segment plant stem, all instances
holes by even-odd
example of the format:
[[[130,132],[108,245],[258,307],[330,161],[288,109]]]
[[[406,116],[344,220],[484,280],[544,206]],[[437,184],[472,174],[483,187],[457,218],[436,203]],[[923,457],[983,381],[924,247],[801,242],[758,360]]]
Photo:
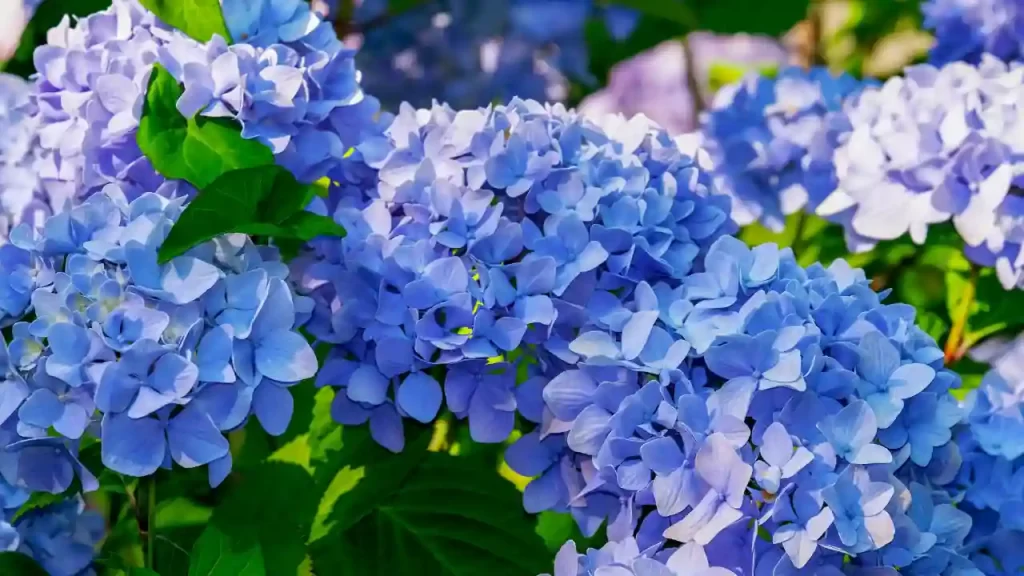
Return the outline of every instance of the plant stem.
[[[965,351],[962,345],[972,305],[975,299],[978,276],[978,269],[972,266],[970,276],[953,318],[953,323],[944,351],[944,359],[946,364],[956,361],[962,356]]]
[[[156,494],[156,475],[154,474],[139,481],[140,487],[144,486],[146,501],[144,522],[146,526],[140,526],[140,532],[143,537],[143,545],[145,553],[145,567],[151,569],[155,569],[155,526],[157,499]]]
[[[807,214],[802,210],[796,213],[796,220],[793,240],[790,247],[795,258],[799,261],[800,255],[805,248],[806,249],[804,236],[807,220]]]
[[[697,77],[696,60],[688,36],[681,41],[684,53],[686,72],[686,77],[687,89],[690,93],[693,101],[693,118],[695,123],[699,125],[701,114],[706,108],[700,84]]]

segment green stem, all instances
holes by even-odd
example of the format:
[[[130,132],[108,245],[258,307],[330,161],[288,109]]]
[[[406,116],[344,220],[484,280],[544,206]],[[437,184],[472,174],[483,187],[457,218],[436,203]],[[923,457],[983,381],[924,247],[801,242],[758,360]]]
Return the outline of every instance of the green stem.
[[[806,244],[804,236],[807,220],[807,216],[804,210],[796,213],[796,220],[793,240],[790,246],[794,256],[798,261],[802,252],[806,248]]]
[[[972,266],[969,279],[954,314],[953,323],[944,351],[945,364],[949,364],[959,359],[964,352],[962,343],[971,309],[976,293],[976,286],[978,278],[978,268]]]
[[[147,568],[155,570],[155,527],[157,500],[156,491],[156,475],[154,474],[144,479],[140,484],[145,484],[146,499],[146,526],[144,531],[145,565]]]

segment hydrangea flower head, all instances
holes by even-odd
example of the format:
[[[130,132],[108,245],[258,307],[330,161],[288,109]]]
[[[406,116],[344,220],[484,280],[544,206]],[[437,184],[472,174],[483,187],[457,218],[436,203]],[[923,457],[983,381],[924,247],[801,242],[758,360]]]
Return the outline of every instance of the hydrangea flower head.
[[[225,235],[165,264],[158,264],[156,251],[181,211],[183,202],[148,192],[129,203],[123,191],[111,184],[79,205],[52,217],[37,231],[25,224],[15,229],[1,259],[47,272],[26,275],[18,282],[31,296],[9,315],[13,337],[3,348],[4,381],[0,387],[0,419],[10,434],[3,442],[17,459],[2,472],[10,483],[31,490],[64,491],[77,473],[87,490],[96,480],[76,459],[78,441],[86,434],[101,437],[103,465],[128,476],[146,476],[174,462],[189,468],[210,464],[210,484],[218,484],[232,467],[224,432],[240,426],[253,415],[270,434],[282,434],[291,417],[292,402],[288,387],[314,375],[318,363],[307,341],[294,331],[307,306],[307,300],[293,296],[285,280],[287,271],[273,248],[255,246],[245,235]]]
[[[839,143],[834,155],[838,187],[816,208],[818,213],[845,224],[848,242],[854,250],[868,249],[880,240],[892,240],[908,233],[916,243],[924,243],[930,225],[951,220],[966,245],[966,256],[980,264],[995,267],[1001,281],[1008,289],[1022,282],[1024,204],[1021,200],[1016,165],[1022,145],[1019,138],[1019,104],[1003,96],[1020,83],[1021,68],[1019,63],[1005,64],[987,55],[976,65],[957,62],[938,68],[926,64],[907,69],[904,76],[891,78],[883,86],[867,88],[844,105],[844,121],[836,123],[834,140]]]
[[[844,99],[859,90],[860,84],[849,76],[833,76],[826,69],[816,68],[808,71],[795,67],[782,69],[774,79],[753,73],[719,91],[701,125],[703,141],[711,156],[719,191],[733,198],[733,217],[741,226],[757,221],[774,230],[781,230],[786,216],[804,209],[813,209],[834,187],[833,177],[826,153],[830,126]]]
[[[245,138],[258,139],[272,149],[279,163],[307,182],[321,177],[342,158],[359,134],[358,126],[375,113],[375,100],[363,98],[351,51],[343,48],[329,25],[321,21],[305,2],[225,2],[226,22],[239,43],[229,46],[217,35],[206,46],[168,27],[134,0],[115,0],[109,8],[73,23],[67,18],[50,33],[48,44],[37,49],[35,61],[39,74],[36,83],[39,114],[38,157],[36,164],[46,198],[53,209],[61,209],[65,202],[97,193],[109,182],[124,186],[129,199],[157,190],[168,196],[191,194],[191,188],[178,182],[163,188],[164,178],[156,173],[137,145],[136,134],[153,63],[159,62],[186,87],[177,109],[188,118],[198,113],[239,120]],[[344,134],[353,141],[344,141],[335,133]]]
[[[929,0],[922,5],[925,28],[934,31],[936,42],[930,53],[930,61],[939,66],[956,61],[964,61],[974,64],[979,62],[983,54],[990,54],[1007,62],[1019,60],[1024,53],[1024,11],[1018,3],[1011,0]]]
[[[38,199],[38,178],[33,167],[34,157],[34,145],[38,123],[38,116],[35,112],[32,100],[33,85],[18,77],[7,74],[0,74],[0,118],[5,136],[0,145],[0,237],[6,237],[11,229],[24,219],[34,221],[38,216],[40,209],[45,207]]]
[[[703,263],[678,286],[635,284],[630,296],[595,307],[569,346],[575,365],[551,378],[541,393],[546,408],[534,436],[524,436],[510,447],[508,463],[522,474],[539,475],[526,489],[545,490],[552,509],[570,509],[583,528],[606,521],[609,538],[621,544],[625,535],[635,537],[646,556],[666,563],[660,574],[674,574],[672,557],[704,558],[680,573],[763,574],[841,574],[867,568],[908,571],[971,565],[963,527],[949,528],[944,522],[970,526],[971,518],[944,507],[958,492],[951,484],[959,464],[953,433],[962,414],[948,390],[958,384],[956,374],[942,368],[942,354],[933,340],[913,325],[913,308],[884,302],[871,290],[863,273],[839,261],[830,266],[798,267],[791,252],[767,245],[752,249],[725,235],[708,248]],[[650,363],[625,353],[627,328],[647,310],[654,310],[653,325],[638,332],[647,335],[646,350],[657,330],[682,347],[681,361]],[[543,450],[537,441],[565,436],[564,454]],[[940,562],[922,541],[949,537]],[[560,463],[556,474],[538,463]],[[941,520],[928,515],[941,508]]]
[[[708,195],[708,176],[659,128],[640,116],[629,121],[614,116],[601,126],[561,107],[516,100],[507,105],[458,112],[441,105],[418,111],[406,105],[381,136],[364,141],[355,152],[370,174],[350,171],[324,207],[350,232],[344,240],[319,242],[293,266],[296,282],[318,302],[308,329],[319,339],[337,345],[317,381],[344,387],[335,400],[335,417],[342,422],[369,422],[379,442],[396,450],[403,446],[395,427],[405,415],[424,422],[434,419],[442,396],[452,413],[469,419],[471,433],[478,441],[499,442],[511,434],[517,409],[529,412],[540,403],[539,388],[529,397],[517,392],[517,363],[495,361],[496,357],[527,349],[560,364],[595,355],[651,372],[677,367],[687,353],[664,328],[656,327],[659,299],[646,277],[677,288],[715,239],[729,230],[725,198]],[[580,330],[589,311],[606,322],[591,336]],[[443,382],[427,375],[435,364],[449,367]],[[623,290],[624,301],[611,296],[613,290]]]

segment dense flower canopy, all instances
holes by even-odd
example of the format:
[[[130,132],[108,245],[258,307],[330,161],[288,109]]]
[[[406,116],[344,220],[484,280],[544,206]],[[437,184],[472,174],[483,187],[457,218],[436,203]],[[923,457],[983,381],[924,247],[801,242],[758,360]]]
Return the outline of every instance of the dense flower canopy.
[[[110,476],[120,481],[131,508],[110,508],[137,522],[152,566],[157,471],[190,468],[215,489],[231,474],[239,442],[260,428],[272,437],[285,434],[298,406],[312,399],[317,426],[251,459],[234,478],[251,487],[292,473],[323,490],[317,516],[341,502],[336,480],[320,435],[333,420],[346,427],[367,425],[372,440],[392,453],[404,452],[410,427],[447,441],[450,430],[504,450],[503,466],[518,474],[525,512],[568,514],[584,537],[603,541],[591,550],[567,541],[554,557],[553,576],[1008,576],[1024,568],[1024,337],[973,355],[992,366],[974,391],[963,390],[955,353],[1017,321],[1014,315],[975,298],[979,273],[963,261],[940,268],[949,283],[970,274],[961,293],[946,295],[952,328],[874,288],[865,273],[841,259],[805,266],[789,247],[744,244],[737,226],[758,223],[778,232],[800,210],[828,218],[856,252],[907,235],[920,245],[933,225],[950,221],[974,263],[993,267],[1005,288],[1024,287],[1024,138],[1019,9],[1014,2],[930,0],[923,10],[938,39],[931,61],[880,84],[811,68],[748,76],[719,92],[696,134],[678,135],[643,115],[629,116],[585,112],[529,98],[563,100],[568,82],[591,82],[587,35],[599,21],[616,40],[631,35],[640,13],[598,0],[429,0],[398,10],[383,0],[356,2],[353,22],[336,25],[320,15],[339,11],[338,1],[230,0],[194,7],[223,33],[201,42],[166,24],[135,0],[113,0],[109,9],[78,19],[64,18],[35,53],[36,74],[29,83],[0,74],[0,550],[26,553],[54,576],[89,576],[106,525],[85,501]],[[182,86],[161,104],[189,119],[201,116],[267,148],[265,190],[231,189],[229,165],[196,201],[193,186],[159,174],[136,140],[155,63]],[[393,457],[415,481],[458,451],[435,441],[427,452]],[[325,518],[293,519],[281,509],[302,563],[320,573],[307,530]],[[640,93],[637,77],[621,71],[605,103],[618,109]],[[199,243],[166,263],[157,255],[173,229]],[[219,551],[233,539],[222,511],[209,517]],[[678,69],[661,79],[693,98],[693,77]],[[331,393],[293,398],[292,387],[313,380]],[[263,563],[264,543],[246,526],[247,554]],[[677,41],[650,55],[684,61],[687,51]],[[253,212],[220,222],[202,227],[214,209]],[[995,329],[977,321],[976,309],[997,317]],[[382,460],[392,456],[370,444],[357,449]],[[949,333],[945,355],[931,334]],[[667,118],[694,121],[688,107]]]
[[[505,106],[457,112],[439,104],[426,111],[404,106],[384,134],[357,147],[365,173],[352,170],[324,207],[349,230],[346,239],[316,241],[315,251],[293,266],[299,286],[318,302],[308,329],[320,340],[338,345],[319,374],[318,383],[344,386],[334,405],[335,418],[347,424],[370,421],[376,439],[395,451],[402,448],[400,417],[430,422],[442,405],[442,383],[449,410],[468,419],[475,440],[496,443],[511,434],[517,404],[537,405],[539,398],[518,398],[512,364],[493,361],[527,349],[544,370],[556,370],[581,358],[570,343],[589,312],[606,311],[615,331],[606,344],[621,351],[621,360],[649,371],[678,366],[687,352],[677,337],[652,325],[650,308],[629,325],[629,312],[608,307],[639,281],[663,281],[666,287],[677,287],[716,238],[729,231],[726,198],[708,195],[708,178],[664,131],[643,118],[610,117],[603,127],[559,106],[516,100]],[[443,383],[433,375],[432,366],[449,367]]]

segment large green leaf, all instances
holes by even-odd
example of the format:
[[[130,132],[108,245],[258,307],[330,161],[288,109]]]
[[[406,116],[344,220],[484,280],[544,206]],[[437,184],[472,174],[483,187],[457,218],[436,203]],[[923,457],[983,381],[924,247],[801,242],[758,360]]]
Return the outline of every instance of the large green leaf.
[[[265,576],[266,572],[261,549],[258,543],[251,539],[232,540],[215,525],[210,525],[202,534],[196,542],[192,551],[188,576]]]
[[[281,462],[266,462],[257,466],[238,471],[230,477],[224,491],[226,498],[214,511],[210,524],[222,535],[216,537],[226,539],[233,554],[251,557],[249,565],[239,560],[237,566],[255,570],[256,565],[250,548],[259,545],[266,574],[277,576],[293,576],[306,561],[306,545],[317,509],[318,495],[312,476],[300,466]],[[208,543],[216,542],[211,535],[205,535]],[[256,574],[259,572],[244,572],[241,574]]]
[[[199,189],[205,188],[226,172],[232,170],[274,164],[273,154],[267,147],[256,141],[242,138],[238,124],[226,119],[197,116],[188,120],[177,111],[176,102],[184,91],[170,73],[158,65],[154,65],[136,138],[140,148],[159,173],[168,178],[186,180]]]
[[[141,4],[155,14],[167,24],[202,42],[208,42],[216,33],[230,43],[232,39],[226,27],[219,0],[140,0]]]
[[[760,0],[609,0],[614,4],[634,9],[641,13],[677,24],[683,33],[698,29],[719,33],[737,33],[762,34],[779,37],[807,16],[810,0],[778,0],[771,2]]]
[[[419,465],[411,469],[406,467],[413,459],[404,454],[379,460],[368,466],[356,487],[338,498],[332,517],[335,523],[329,533],[310,545],[315,572],[340,576],[391,576],[399,574],[429,574],[433,576],[517,576],[540,573],[549,567],[551,555],[535,528],[534,520],[522,510],[520,493],[483,459],[454,457],[439,453],[422,455]],[[375,471],[377,467],[403,468],[405,481],[371,482],[387,476]]]
[[[47,572],[37,563],[31,558],[23,554],[15,552],[4,552],[0,554],[0,574],[4,575],[29,576],[47,576]]]
[[[296,239],[304,241],[323,235],[343,236],[346,231],[329,217],[302,211],[313,195],[313,188],[299,183],[287,170],[275,165],[267,165],[229,171],[223,174],[202,190],[195,199],[188,204],[159,249],[159,259],[165,262],[197,245],[226,233],[243,233],[251,235]]]

